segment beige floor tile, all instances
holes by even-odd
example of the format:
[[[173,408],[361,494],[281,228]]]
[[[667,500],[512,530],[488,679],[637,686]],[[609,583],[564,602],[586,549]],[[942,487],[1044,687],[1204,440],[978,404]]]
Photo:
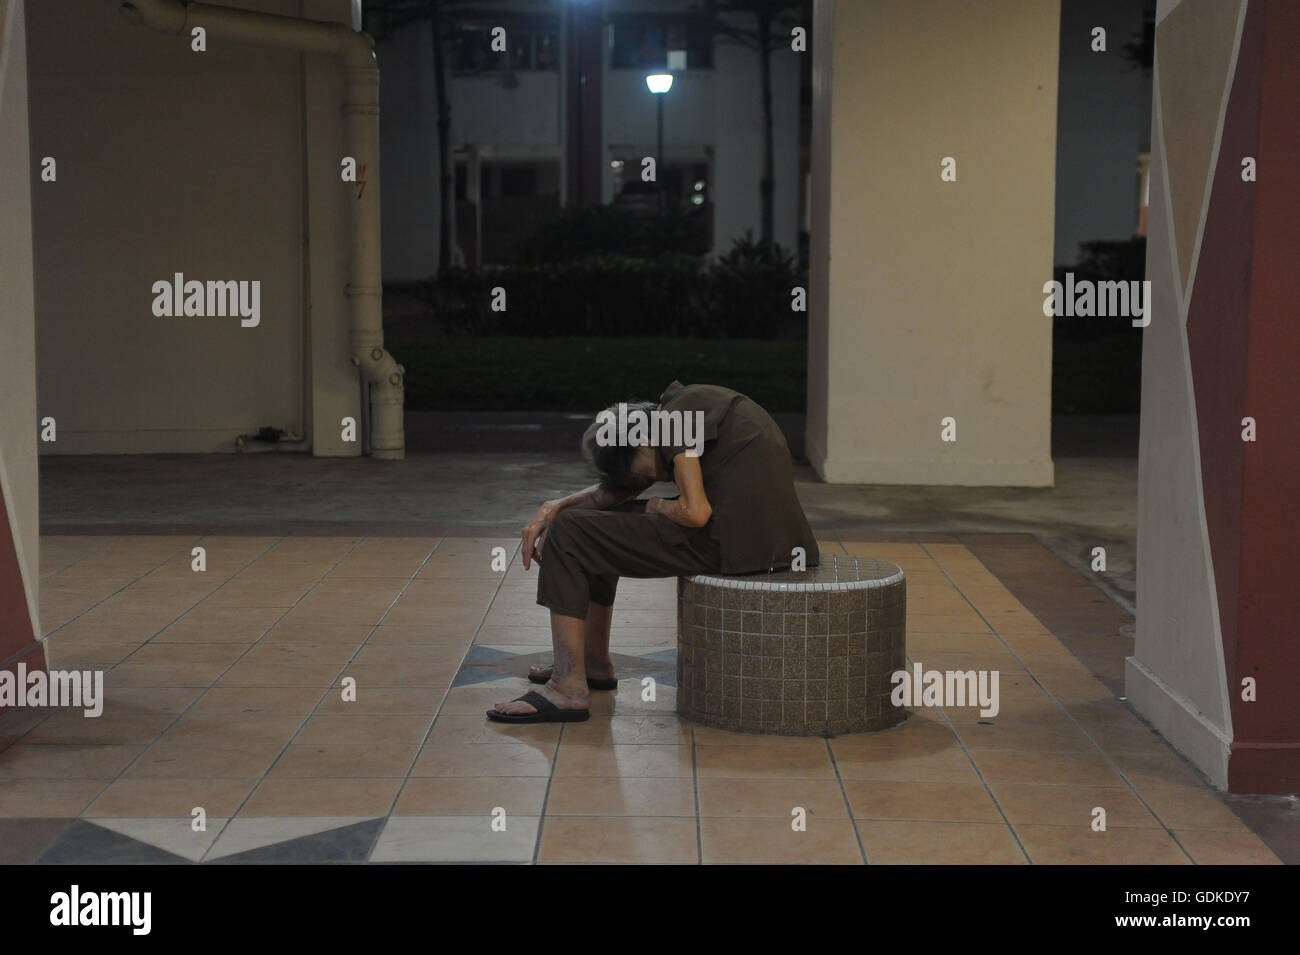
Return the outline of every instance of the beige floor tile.
[[[191,818],[193,809],[200,806],[210,818],[228,818],[236,812],[255,786],[252,779],[206,778],[123,778],[115,781],[80,814],[87,817],[158,818]]]
[[[1126,750],[1114,749],[1108,750],[1108,755],[1133,786],[1140,792],[1150,788],[1175,788],[1179,787],[1208,788],[1206,783],[1185,761],[1170,750],[1145,748],[1141,750]]]
[[[291,645],[336,645],[351,652],[359,649],[374,629],[371,625],[361,624],[318,625],[291,624],[286,622],[278,624],[268,630],[259,642],[259,647],[269,648]]]
[[[423,668],[431,667],[459,669],[469,644],[429,644],[396,646],[367,644],[357,654],[351,665],[365,667],[390,667],[396,669]]]
[[[75,818],[107,785],[106,779],[43,778],[14,779],[0,778],[0,818]]]
[[[499,745],[473,744],[449,745],[425,745],[409,775],[416,777],[528,776],[550,777],[552,768],[551,748],[540,749],[527,744],[512,743]]]
[[[1031,751],[1097,753],[1097,747],[1075,724],[1067,719],[1028,721],[1008,720],[1000,717],[987,721],[956,724],[955,728],[964,746],[971,750],[1026,750]]]
[[[422,715],[380,715],[359,713],[354,711],[335,714],[319,714],[313,717],[303,726],[294,739],[294,744],[366,744],[380,742],[387,744],[419,744],[423,742],[432,721],[430,717]]]
[[[803,808],[809,820],[849,817],[839,780],[828,779],[709,777],[698,780],[700,815],[706,817],[774,817],[790,821],[795,808]]]
[[[403,780],[395,778],[266,778],[259,782],[240,815],[264,817],[337,815],[344,816],[381,816],[389,812]]]
[[[982,775],[991,782],[1126,788],[1125,782],[1101,755],[1085,753],[1057,753],[1042,751],[1001,750],[974,750],[972,755]]]
[[[862,865],[864,860],[850,821],[846,818],[815,818],[809,815],[804,831],[793,830],[791,817],[781,818],[703,818],[700,822],[700,836],[704,864],[837,864]]]
[[[357,685],[355,699],[344,699],[341,689],[337,686],[329,690],[321,702],[317,712],[321,714],[414,714],[431,716],[437,712],[447,690],[447,686],[385,687]]]
[[[199,664],[209,666],[229,666],[245,652],[245,647],[241,644],[221,643],[170,643],[150,642],[140,647],[132,657],[130,662],[134,664],[177,665]]]
[[[455,677],[459,668],[454,664],[427,664],[403,666],[399,667],[387,664],[374,664],[368,665],[350,664],[341,671],[341,676],[350,677],[356,680],[358,692],[363,688],[390,687],[447,687]]]
[[[908,711],[912,714],[901,724],[881,731],[837,736],[832,739],[832,747],[837,750],[844,749],[849,751],[877,749],[911,749],[920,752],[941,750],[956,746],[958,741],[952,729],[941,719],[918,719],[916,711]],[[933,715],[935,710],[929,709],[929,713]]]
[[[418,750],[418,741],[406,744],[371,743],[367,744],[291,744],[268,774],[273,777],[405,777]]]
[[[1017,824],[1014,829],[1035,864],[1063,865],[1096,864],[1123,865],[1174,865],[1191,864],[1188,857],[1165,829],[1113,828],[1100,832],[1084,828]]]
[[[552,753],[560,738],[560,723],[523,724],[503,723],[487,719],[483,713],[469,715],[441,713],[438,717],[428,737],[430,743],[447,745],[520,743],[527,744]]]
[[[766,747],[776,743],[792,742],[796,744],[802,743],[813,749],[825,746],[821,737],[801,740],[795,738],[752,733],[733,732],[691,723],[682,719],[683,724],[692,729],[696,743],[700,745],[723,746],[755,746]]]
[[[1249,832],[1248,828],[1236,814],[1212,791],[1193,788],[1158,788],[1146,787],[1139,790],[1140,796],[1165,826],[1176,831],[1207,830],[1230,832]]]
[[[870,819],[1000,823],[1003,819],[984,786],[976,783],[906,782],[874,780],[845,780],[844,788],[855,818]]]
[[[193,687],[117,687],[107,684],[104,691],[104,712],[136,715],[148,713],[167,713],[178,714],[184,711],[205,692],[203,688]]]
[[[257,664],[241,660],[222,676],[219,685],[225,687],[317,687],[322,691],[333,684],[344,668],[342,664],[297,665],[293,664]]]
[[[114,744],[148,744],[155,740],[176,718],[174,714],[158,713],[131,713],[123,714],[106,706],[102,715],[94,718],[85,717],[81,710],[68,711],[62,710],[51,713],[49,718],[23,736],[23,743]]]
[[[463,603],[433,607],[421,606],[416,603],[399,599],[383,617],[382,624],[388,626],[413,626],[434,628],[447,626],[450,618],[462,619],[477,613],[481,619],[483,613],[487,608],[487,601],[471,600],[467,598]]]
[[[141,647],[143,643],[137,639],[108,641],[90,637],[67,637],[60,631],[46,640],[47,663],[53,669],[108,669],[121,662]]]
[[[105,675],[105,684],[115,687],[206,687],[216,681],[228,669],[226,664],[212,663],[157,664],[135,663],[128,661],[116,666]]]
[[[1282,865],[1281,861],[1255,834],[1248,832],[1229,832],[1192,829],[1194,830],[1174,830],[1174,835],[1196,863],[1204,865]]]
[[[908,654],[915,659],[928,661],[930,657],[954,653],[981,653],[1004,654],[1008,651],[1006,645],[993,633],[917,633],[909,634],[906,641]]]
[[[966,754],[955,746],[933,751],[880,748],[876,749],[840,747],[833,741],[836,763],[840,776],[846,780],[862,780],[931,782],[978,783],[978,778]]]
[[[382,625],[374,630],[367,643],[367,647],[402,647],[428,645],[443,647],[459,647],[463,655],[470,644],[477,625],[477,621],[463,626],[400,626]]]
[[[693,864],[699,861],[697,826],[695,819],[670,817],[582,816],[548,816],[543,825],[538,858],[538,863],[629,864]]]
[[[901,864],[1013,865],[1025,864],[1026,860],[1011,831],[1004,823],[861,820],[856,823],[870,864],[896,865]]]
[[[206,712],[183,714],[159,739],[160,743],[188,744],[198,747],[227,747],[250,743],[276,743],[285,746],[304,723],[304,716],[297,714],[277,714],[267,713],[239,714]]]
[[[239,639],[255,639],[267,630],[281,617],[283,610],[279,608],[253,607],[226,607],[204,601],[162,632],[169,635],[168,642],[175,642],[177,632],[192,630],[199,631],[228,632],[232,641]],[[208,642],[222,642],[219,637],[213,636]]]
[[[21,741],[0,752],[0,779],[66,778],[113,779],[146,748],[142,745],[96,744],[31,744]]]
[[[646,776],[693,777],[690,747],[659,744],[636,744],[590,745],[564,741],[560,744],[556,762],[555,776],[638,777]]]
[[[694,781],[688,777],[624,777],[614,778],[567,776],[553,779],[545,808],[548,815],[617,816],[671,816],[696,818],[696,802]]]
[[[689,745],[691,741],[691,725],[672,714],[658,715],[628,716],[614,716],[566,725],[564,735],[565,743],[582,743],[596,745],[621,744],[652,744]]]
[[[953,633],[976,634],[993,632],[977,614],[927,614],[907,613],[906,625],[908,634],[934,634]]]
[[[772,742],[762,746],[696,745],[696,763],[700,777],[747,777],[768,778],[835,779],[835,769],[823,740],[797,740],[790,742]]]
[[[144,777],[231,778],[259,778],[266,773],[282,749],[282,744],[277,742],[249,742],[229,747],[197,746],[184,742],[157,742],[148,748],[124,774],[130,778]]]
[[[321,698],[322,690],[309,687],[244,687],[219,685],[210,688],[193,706],[188,715],[224,714],[261,715],[279,714],[304,716],[312,712]]]
[[[394,815],[434,816],[465,815],[488,817],[498,807],[505,809],[508,816],[540,816],[546,799],[548,780],[542,777],[494,777],[444,778],[415,778],[407,780],[393,811]]]
[[[1046,785],[994,782],[990,784],[995,797],[1012,825],[1028,824],[1091,829],[1096,808],[1105,809],[1106,828],[1158,828],[1160,823],[1128,788],[1107,788],[1092,786]]]

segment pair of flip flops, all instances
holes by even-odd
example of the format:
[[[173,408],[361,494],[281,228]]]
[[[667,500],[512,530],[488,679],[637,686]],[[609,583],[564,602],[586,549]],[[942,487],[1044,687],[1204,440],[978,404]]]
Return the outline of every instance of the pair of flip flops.
[[[530,691],[515,701],[528,703],[535,708],[535,712],[512,714],[489,710],[485,714],[492,720],[511,723],[577,722],[589,720],[589,710],[561,709],[548,699],[535,691]]]

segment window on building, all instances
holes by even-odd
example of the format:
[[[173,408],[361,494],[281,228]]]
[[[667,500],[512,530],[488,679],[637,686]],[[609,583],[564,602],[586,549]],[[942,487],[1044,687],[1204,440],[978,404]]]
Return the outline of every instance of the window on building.
[[[685,51],[685,69],[712,69],[713,35],[711,22],[706,18],[682,16],[625,15],[613,17],[613,45],[611,56],[611,69],[652,70],[670,68],[669,51]]]
[[[559,38],[558,25],[553,19],[514,17],[495,17],[490,21],[462,21],[456,25],[451,44],[451,68],[454,75],[472,75],[485,72],[514,71],[557,71],[559,63]],[[506,50],[499,52],[492,50],[493,31],[497,26],[506,29]]]

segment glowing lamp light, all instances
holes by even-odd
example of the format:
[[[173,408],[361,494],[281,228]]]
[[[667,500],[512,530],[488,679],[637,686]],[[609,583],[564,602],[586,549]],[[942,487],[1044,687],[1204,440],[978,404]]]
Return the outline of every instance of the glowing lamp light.
[[[646,83],[650,92],[654,94],[665,94],[670,90],[673,83],[673,75],[670,73],[659,73],[646,75]]]

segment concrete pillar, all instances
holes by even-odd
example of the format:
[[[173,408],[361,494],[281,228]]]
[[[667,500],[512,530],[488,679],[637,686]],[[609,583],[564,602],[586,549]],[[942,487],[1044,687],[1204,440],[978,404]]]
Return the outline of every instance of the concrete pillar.
[[[1049,486],[1053,481],[1050,442],[1051,320],[1043,316],[1043,283],[1052,279],[1059,4],[1038,0],[959,4],[944,0],[815,0],[813,176],[807,453],[818,473],[829,482],[849,483]],[[956,442],[941,441],[941,420],[955,418]],[[945,156],[956,160],[956,182],[940,181]]]
[[[304,354],[308,435],[314,456],[361,456],[362,411],[358,369],[350,363],[350,304],[346,292],[349,270],[349,223],[347,203],[354,202],[361,184],[343,183],[340,176],[340,161],[347,152],[340,104],[344,97],[344,71],[337,57],[302,56],[303,200],[305,256]],[[351,3],[333,0],[303,0],[303,18],[352,24]],[[357,423],[358,441],[344,442],[341,419],[351,416]],[[383,110],[382,62],[380,103]],[[364,178],[371,179],[376,171],[367,170]]]
[[[1300,391],[1294,386],[1300,343],[1293,305],[1300,297],[1300,188],[1295,179],[1295,159],[1300,153],[1300,67],[1293,53],[1300,41],[1300,7],[1289,0],[1184,0],[1159,3],[1157,14],[1150,219],[1147,270],[1153,293],[1152,323],[1144,334],[1139,492],[1138,615],[1135,650],[1126,669],[1126,690],[1135,707],[1218,786],[1235,792],[1294,793],[1300,788],[1300,646],[1296,638],[1294,573],[1300,557],[1300,512],[1296,504]],[[1247,417],[1255,422],[1255,440],[1243,440]]]
[[[0,310],[0,419],[0,670],[15,671],[20,662],[30,670],[45,667],[38,616],[39,532],[37,460],[38,414],[36,400],[35,322],[31,204],[32,172],[29,161],[27,62],[23,0],[0,0],[0,166],[8,173],[0,179],[0,208],[4,209],[5,228],[0,229],[0,288],[4,288],[5,304]]]

